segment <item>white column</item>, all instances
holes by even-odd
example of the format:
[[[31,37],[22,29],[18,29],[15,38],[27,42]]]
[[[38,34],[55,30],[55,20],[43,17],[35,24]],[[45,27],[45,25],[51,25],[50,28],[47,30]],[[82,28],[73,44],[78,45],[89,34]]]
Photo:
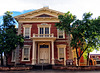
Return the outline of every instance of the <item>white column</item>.
[[[32,65],[35,65],[36,64],[35,60],[36,62],[35,57],[35,48],[36,50],[35,45],[35,41],[33,39],[33,44],[32,55]]]
[[[54,41],[52,41],[52,65],[54,65]]]
[[[64,65],[66,65],[66,48],[64,48]]]

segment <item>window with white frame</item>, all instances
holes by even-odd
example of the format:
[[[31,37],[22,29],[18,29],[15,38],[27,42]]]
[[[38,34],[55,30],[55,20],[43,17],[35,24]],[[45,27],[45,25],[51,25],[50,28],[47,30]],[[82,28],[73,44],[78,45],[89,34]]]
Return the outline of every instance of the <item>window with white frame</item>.
[[[50,37],[49,33],[50,35],[50,32],[51,24],[41,23],[43,24],[38,24],[37,27],[38,27],[38,31],[39,37]]]
[[[64,30],[59,30],[58,28],[58,38],[65,38]]]
[[[15,50],[13,50],[12,53],[12,62],[15,62],[15,57],[16,59],[15,54]]]
[[[30,59],[30,48],[29,47],[24,47],[23,50],[22,54],[23,52],[22,59],[24,61],[29,61]]]
[[[29,27],[25,27],[25,38],[29,38],[30,32],[30,28]]]
[[[62,59],[64,59],[64,48],[59,48],[59,57],[60,61]]]
[[[49,29],[49,27],[40,27],[40,31],[39,34],[40,32],[40,37],[44,37],[42,36],[48,37],[50,32]]]
[[[58,46],[57,44],[58,52],[58,60],[66,60],[66,48],[65,50],[66,46],[65,44],[59,44]]]

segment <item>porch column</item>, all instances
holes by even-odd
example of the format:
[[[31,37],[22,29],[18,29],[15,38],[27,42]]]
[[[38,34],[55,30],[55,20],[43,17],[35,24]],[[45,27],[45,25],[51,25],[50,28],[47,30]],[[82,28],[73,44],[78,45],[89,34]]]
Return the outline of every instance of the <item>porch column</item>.
[[[35,55],[35,48],[36,50],[35,45],[35,41],[33,39],[33,44],[32,55],[32,65],[35,65],[36,64]]]
[[[64,48],[64,64],[66,67],[66,48]]]
[[[52,41],[52,65],[54,65],[54,41]]]

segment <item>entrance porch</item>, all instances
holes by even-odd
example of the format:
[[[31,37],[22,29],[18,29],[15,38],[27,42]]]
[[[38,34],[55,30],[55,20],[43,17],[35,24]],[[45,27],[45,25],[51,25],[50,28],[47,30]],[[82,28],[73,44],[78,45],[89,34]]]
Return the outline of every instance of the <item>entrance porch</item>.
[[[41,38],[33,37],[32,38],[33,42],[32,53],[32,65],[40,64],[44,63],[45,64],[50,64],[54,65],[55,64],[54,61],[54,41],[57,39],[54,37],[50,38],[52,37],[45,38],[41,37],[43,38],[39,37]]]

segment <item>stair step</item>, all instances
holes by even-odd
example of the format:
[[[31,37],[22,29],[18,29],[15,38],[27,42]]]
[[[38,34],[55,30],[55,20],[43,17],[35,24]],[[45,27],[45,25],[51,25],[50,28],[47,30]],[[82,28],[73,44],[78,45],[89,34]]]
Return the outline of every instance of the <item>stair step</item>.
[[[52,65],[34,65],[33,68],[37,70],[39,70],[44,69],[42,70],[47,69],[52,69]]]

